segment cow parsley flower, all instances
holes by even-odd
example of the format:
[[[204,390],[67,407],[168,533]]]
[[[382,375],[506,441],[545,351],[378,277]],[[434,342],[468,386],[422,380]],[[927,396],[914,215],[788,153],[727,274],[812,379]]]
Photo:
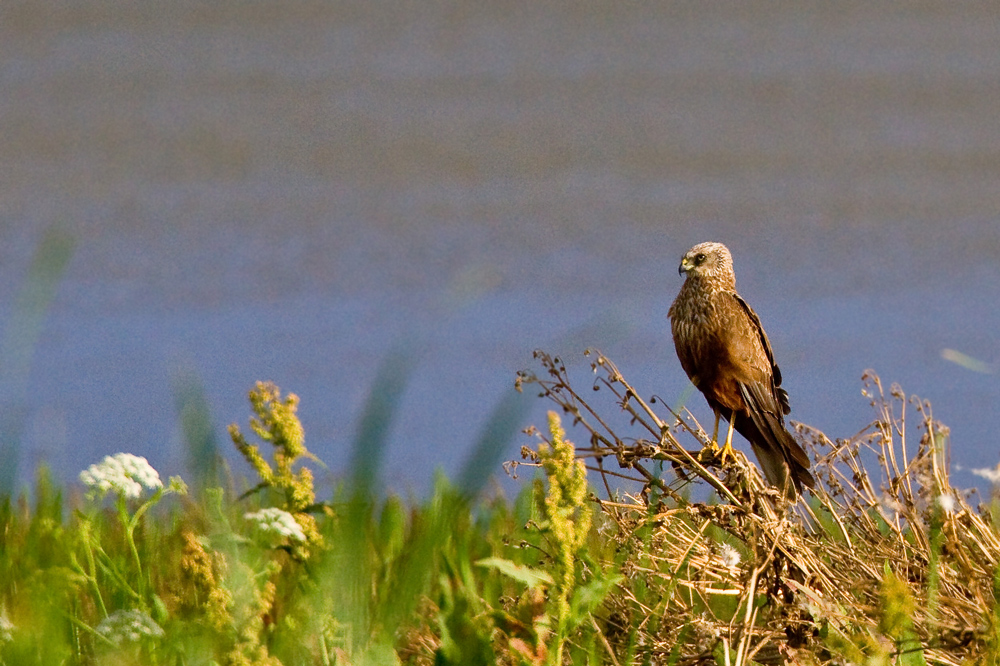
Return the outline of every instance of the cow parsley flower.
[[[107,617],[96,627],[96,631],[102,636],[117,646],[129,642],[135,642],[145,638],[158,638],[164,635],[163,629],[148,615],[138,610],[120,610],[112,613]]]
[[[136,499],[141,495],[144,487],[151,490],[158,490],[164,486],[158,473],[145,458],[125,453],[119,453],[112,456],[106,456],[102,462],[94,464],[80,473],[80,481],[88,487],[90,496],[101,497],[110,490],[127,499]]]
[[[291,514],[281,509],[275,508],[267,508],[254,512],[245,514],[245,518],[254,523],[256,531],[273,543],[280,543],[287,539],[299,542],[304,542],[306,537],[301,527]]]

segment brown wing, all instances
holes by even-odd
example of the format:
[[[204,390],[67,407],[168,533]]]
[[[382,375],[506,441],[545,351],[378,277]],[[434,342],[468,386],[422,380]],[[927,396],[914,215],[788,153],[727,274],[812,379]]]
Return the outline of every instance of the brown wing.
[[[780,369],[774,361],[772,348],[758,316],[749,304],[737,294],[733,294],[736,300],[749,318],[752,328],[755,332],[765,356],[767,363],[770,367],[771,381],[771,391],[773,398],[781,407],[781,414],[785,415],[791,412],[787,392],[780,387],[782,380]]]
[[[727,413],[747,409],[740,385],[758,383],[769,388],[767,393],[776,395],[772,389],[773,374],[769,343],[761,335],[759,320],[734,293],[726,291],[696,294],[704,299],[695,301],[694,296],[683,291],[675,305],[676,311],[671,323],[677,354],[683,368],[712,406]],[[697,305],[696,309],[688,305],[693,302]]]
[[[756,369],[756,381],[744,382],[740,387],[746,412],[736,415],[735,428],[752,444],[759,459],[772,484],[779,486],[783,485],[784,470],[775,469],[782,457],[788,465],[796,486],[806,485],[812,487],[815,481],[808,471],[810,463],[807,454],[784,427],[783,415],[790,412],[787,392],[780,387],[781,379],[780,371],[773,358],[773,352],[766,334],[755,311],[740,297],[734,294],[734,298],[746,315],[756,342],[752,347],[759,351],[759,355],[752,355],[748,361]],[[773,462],[764,462],[771,457]]]

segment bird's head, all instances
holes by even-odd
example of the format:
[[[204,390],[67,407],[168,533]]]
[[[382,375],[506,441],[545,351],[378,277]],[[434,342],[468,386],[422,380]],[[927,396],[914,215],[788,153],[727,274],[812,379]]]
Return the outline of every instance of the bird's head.
[[[733,271],[731,254],[725,245],[715,242],[705,242],[692,247],[682,258],[679,268],[679,274],[694,277],[735,287],[735,279]]]

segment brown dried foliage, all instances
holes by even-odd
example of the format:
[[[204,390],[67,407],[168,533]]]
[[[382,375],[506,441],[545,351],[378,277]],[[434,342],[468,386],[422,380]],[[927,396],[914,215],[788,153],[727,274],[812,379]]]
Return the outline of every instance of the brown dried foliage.
[[[932,418],[929,403],[906,397],[896,385],[886,394],[877,376],[868,371],[863,378],[866,394],[877,414],[874,422],[854,436],[834,442],[815,429],[796,423],[796,437],[810,452],[818,482],[811,494],[789,505],[742,455],[720,468],[698,448],[686,450],[681,439],[704,445],[709,438],[688,411],[676,415],[660,399],[642,399],[607,357],[588,350],[596,378],[588,399],[572,387],[561,359],[536,351],[546,375],[520,374],[519,384],[535,384],[589,433],[590,446],[577,445],[577,453],[599,477],[608,496],[595,498],[610,524],[625,580],[607,604],[602,630],[621,657],[630,651],[658,663],[913,663],[914,654],[935,664],[990,663],[996,658],[999,541],[988,509],[969,507],[968,495],[950,486],[946,451],[948,430]],[[609,393],[627,418],[608,406],[594,406]],[[632,494],[619,492],[624,478],[634,481]]]

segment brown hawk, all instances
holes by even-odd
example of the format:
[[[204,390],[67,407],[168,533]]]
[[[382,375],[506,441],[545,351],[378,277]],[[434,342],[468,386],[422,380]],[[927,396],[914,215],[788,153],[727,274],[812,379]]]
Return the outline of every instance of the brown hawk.
[[[704,395],[716,415],[711,444],[717,448],[719,418],[724,416],[730,423],[721,457],[731,456],[733,428],[749,441],[769,483],[785,492],[788,499],[794,499],[804,486],[814,487],[814,479],[808,470],[810,462],[806,453],[785,428],[784,415],[790,411],[787,393],[781,387],[781,373],[773,358],[772,349],[756,313],[737,293],[731,255],[727,247],[719,243],[709,242],[694,246],[683,257],[678,270],[687,277],[669,312],[676,352],[683,368],[693,383]]]

